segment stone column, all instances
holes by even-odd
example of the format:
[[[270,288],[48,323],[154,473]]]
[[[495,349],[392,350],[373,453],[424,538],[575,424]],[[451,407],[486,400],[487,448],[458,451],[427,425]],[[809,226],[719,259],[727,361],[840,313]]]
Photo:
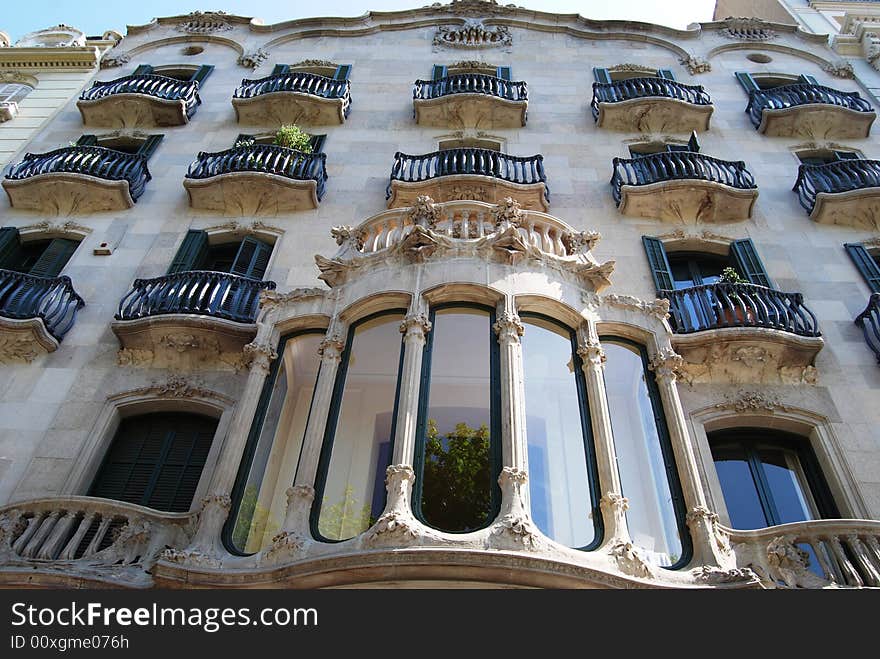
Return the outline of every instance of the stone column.
[[[598,476],[602,493],[600,499],[600,506],[604,528],[604,545],[612,546],[630,543],[625,513],[629,503],[622,493],[622,487],[617,465],[617,458],[613,438],[612,428],[604,377],[604,369],[606,358],[593,323],[583,323],[577,332],[578,346],[577,351],[582,361],[582,367],[584,375],[596,456]]]
[[[423,353],[427,334],[431,329],[431,324],[426,313],[419,309],[411,309],[400,325],[400,330],[403,335],[404,351],[403,363],[400,378],[398,405],[393,454],[391,464],[400,466],[413,464],[417,428]]]
[[[513,304],[513,300],[509,298],[499,304],[497,319],[493,327],[500,347],[501,428],[502,458],[503,466],[519,471],[528,472],[524,378],[521,338],[524,332],[524,328]]]

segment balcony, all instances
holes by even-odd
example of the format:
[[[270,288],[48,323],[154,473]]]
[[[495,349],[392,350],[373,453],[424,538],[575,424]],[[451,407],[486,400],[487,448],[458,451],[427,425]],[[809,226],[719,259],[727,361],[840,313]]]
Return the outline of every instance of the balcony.
[[[83,91],[77,104],[85,126],[120,128],[177,126],[187,124],[201,102],[198,95],[199,83],[195,81],[184,81],[156,74],[144,74],[127,76],[106,82],[96,81],[90,89]]]
[[[670,301],[670,324],[674,333],[673,346],[684,359],[687,380],[705,382],[789,384],[814,381],[815,377],[814,359],[824,345],[815,316],[804,304],[802,294],[777,291],[763,286],[720,282],[683,289],[658,291],[658,296]]]
[[[13,208],[38,211],[52,214],[85,213],[130,209],[143,192],[146,184],[151,178],[145,157],[98,146],[70,146],[42,154],[26,154],[23,161],[12,166],[2,184]]]
[[[229,273],[208,271],[186,271],[150,279],[136,279],[132,288],[120,302],[115,322],[111,326],[121,345],[119,362],[128,365],[151,365],[158,368],[194,368],[210,363],[217,367],[237,368],[241,366],[242,348],[254,338],[257,332],[255,323],[261,291],[275,289],[275,282],[257,280]]]
[[[486,74],[470,73],[449,76],[435,80],[416,80],[413,95],[414,116],[417,124],[432,127],[498,129],[523,127],[527,122],[528,90],[526,82],[514,82]]]
[[[799,137],[811,139],[850,138],[867,138],[876,115],[869,102],[861,98],[858,92],[843,92],[819,85],[803,84],[793,84],[762,90],[752,90],[746,111],[758,131],[768,136]]]
[[[190,166],[183,184],[187,190],[192,208],[221,211],[243,215],[257,214],[266,215],[317,208],[324,192],[326,178],[326,155],[322,153],[309,154],[276,145],[255,144],[250,146],[242,146],[215,153],[200,152],[197,158]]]
[[[701,86],[686,85],[669,79],[648,77],[623,80],[609,83],[593,83],[592,113],[598,127],[614,131],[655,133],[659,132],[676,133],[685,133],[708,130],[714,107],[708,94]]]
[[[38,355],[55,351],[66,333],[73,326],[77,312],[86,305],[74,290],[69,277],[44,278],[7,270],[0,269],[0,362],[32,362]]]
[[[397,151],[386,193],[389,208],[414,206],[419,196],[426,195],[439,202],[462,200],[472,200],[498,204],[509,196],[519,203],[523,209],[547,211],[549,207],[549,192],[543,166],[543,156],[517,157],[487,149],[473,148],[455,148],[422,155],[407,155]]]
[[[351,104],[350,81],[335,79],[311,73],[292,71],[253,80],[245,79],[235,91],[232,101],[239,124],[251,125],[276,125],[293,123],[303,125],[322,125],[343,124],[349,113]]]
[[[877,359],[878,364],[880,364],[880,293],[875,293],[871,295],[867,308],[855,319],[855,324],[861,328],[864,334],[865,340],[868,346],[872,351]]]
[[[694,152],[673,151],[657,153],[631,159],[614,158],[611,182],[613,197],[621,213],[625,215],[674,222],[694,222],[717,223],[740,221],[750,218],[758,192],[753,178],[743,162],[724,161]]]
[[[880,161],[856,159],[837,161],[822,165],[800,165],[797,179],[793,189],[797,193],[800,204],[805,208],[813,220],[820,223],[835,224],[873,230],[880,229]]]

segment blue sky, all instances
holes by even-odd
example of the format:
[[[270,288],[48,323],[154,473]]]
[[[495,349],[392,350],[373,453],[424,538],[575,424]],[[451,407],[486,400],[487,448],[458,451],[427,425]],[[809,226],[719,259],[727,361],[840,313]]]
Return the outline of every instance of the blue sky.
[[[319,3],[299,0],[284,2],[277,0],[212,0],[208,1],[154,0],[139,2],[96,0],[7,0],[0,15],[0,31],[6,32],[14,41],[28,32],[62,23],[77,27],[90,35],[99,35],[110,28],[124,33],[125,26],[147,23],[154,17],[184,14],[197,10],[222,10],[228,13],[261,18],[268,24],[290,19],[314,16],[359,16],[369,10],[384,11],[412,8],[432,4],[433,0],[323,0]],[[692,22],[711,20],[715,0],[675,0],[668,2],[653,0],[623,0],[617,3],[604,0],[515,0],[516,5],[558,13],[578,13],[588,18],[603,19],[616,18],[659,23],[681,28]],[[501,0],[505,4],[513,0]]]

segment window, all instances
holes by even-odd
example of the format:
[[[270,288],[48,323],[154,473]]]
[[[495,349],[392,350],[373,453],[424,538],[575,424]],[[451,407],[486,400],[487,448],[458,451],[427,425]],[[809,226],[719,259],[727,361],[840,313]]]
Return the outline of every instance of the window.
[[[194,66],[190,65],[178,66],[171,65],[155,67],[148,65],[140,65],[135,69],[131,75],[159,75],[178,80],[182,82],[193,81],[198,81],[200,88],[206,79],[215,68],[211,65]]]
[[[431,308],[432,328],[427,340],[423,368],[415,466],[417,476],[413,505],[416,515],[428,525],[447,532],[468,532],[487,526],[497,513],[501,494],[496,482],[500,471],[500,388],[498,384],[498,344],[492,328],[495,318],[494,308],[463,304]]]
[[[700,145],[694,130],[687,144],[663,142],[637,143],[629,146],[630,155],[634,158],[641,157],[658,153],[671,152],[691,152],[698,153],[700,150]]]
[[[626,339],[614,337],[600,337],[607,359],[605,370],[605,384],[623,495],[630,501],[626,517],[630,535],[634,544],[642,550],[651,564],[675,568],[685,564],[691,558],[690,538],[685,525],[685,507],[659,394],[653,378],[649,377],[647,355],[645,348]]]
[[[33,89],[30,85],[15,83],[0,83],[0,104],[5,103],[18,103],[26,97]]]
[[[273,246],[266,241],[249,236],[239,241],[210,244],[207,232],[200,230],[189,230],[168,270],[168,274],[187,271],[202,270],[230,273],[262,281],[268,266]]]
[[[350,76],[352,64],[339,65],[334,68],[332,66],[308,65],[297,65],[277,64],[273,69],[271,75],[278,75],[293,72],[313,73],[313,74],[331,78],[335,80],[348,80]]]
[[[778,87],[796,84],[802,84],[819,85],[817,79],[810,75],[803,74],[799,75],[766,74],[760,73],[736,72],[735,76],[743,88],[748,93],[754,90],[766,90]]]
[[[62,238],[22,241],[18,229],[10,227],[0,228],[0,269],[10,270],[35,276],[51,278],[58,276],[73,254],[80,242],[74,240]]]
[[[844,151],[823,149],[823,150],[798,151],[796,154],[802,164],[813,165],[822,165],[844,160],[861,159],[861,153],[853,151]]]
[[[169,512],[185,512],[189,510],[211,447],[217,426],[215,419],[189,413],[156,413],[123,419],[115,435],[111,445],[89,491],[89,495],[127,502]]]
[[[438,148],[439,151],[466,148],[474,148],[485,149],[500,152],[502,144],[499,141],[482,138],[462,138],[460,139],[454,139],[439,141]]]
[[[531,513],[532,518],[542,532],[555,541],[573,548],[592,549],[601,542],[598,477],[581,361],[577,354],[574,334],[570,329],[542,316],[523,314],[522,319],[525,329],[522,339]]]
[[[320,364],[318,349],[325,332],[317,329],[297,333],[282,339],[278,349],[280,358],[273,362],[257,411],[233,496],[236,506],[227,529],[226,544],[237,553],[253,553],[270,544],[272,537],[280,531],[287,508],[286,491],[293,481],[309,416],[311,402]]]
[[[356,323],[350,328],[347,343],[338,373],[321,455],[316,488],[316,502],[311,519],[313,536],[324,540],[339,541],[353,537],[369,528],[381,514],[385,505],[385,475],[392,455],[399,375],[403,357],[403,344],[399,327],[406,310],[396,310],[376,314]]]
[[[880,258],[876,250],[870,251],[863,245],[858,243],[849,243],[844,246],[847,252],[872,292],[876,293],[880,293]]]
[[[76,146],[98,146],[129,154],[143,155],[148,160],[156,150],[163,139],[163,134],[151,135],[145,138],[141,138],[125,136],[116,136],[108,137],[89,134],[83,134],[76,142]]]
[[[839,515],[808,440],[794,435],[757,428],[744,428],[710,433],[708,438],[730,523],[733,528],[746,530],[821,518],[835,518]]]
[[[671,70],[663,69],[658,69],[654,71],[646,70],[617,70],[595,67],[593,71],[595,81],[601,83],[608,83],[617,82],[634,78],[648,78],[653,77],[674,80],[674,75]]]
[[[474,73],[493,76],[508,81],[512,80],[512,71],[510,66],[502,66],[494,67],[487,65],[482,65],[475,62],[473,63],[462,63],[449,67],[442,65],[434,65],[432,69],[432,80],[438,80],[453,75]]]

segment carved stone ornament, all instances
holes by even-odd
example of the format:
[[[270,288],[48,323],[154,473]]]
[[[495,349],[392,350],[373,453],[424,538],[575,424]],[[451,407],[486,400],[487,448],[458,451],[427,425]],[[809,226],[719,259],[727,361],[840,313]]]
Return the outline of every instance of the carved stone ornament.
[[[250,51],[240,56],[237,61],[239,65],[244,67],[254,69],[258,67],[269,57],[269,53],[258,47],[256,50]]]
[[[596,231],[583,231],[581,232],[568,232],[564,234],[561,239],[567,251],[570,255],[585,254],[594,248],[601,238],[601,234]]]
[[[624,63],[609,67],[607,71],[614,72],[643,73],[651,76],[655,76],[657,71],[656,67],[647,66],[629,63]]]
[[[664,348],[652,358],[649,364],[649,370],[653,371],[659,381],[670,379],[674,381],[683,374],[683,361],[682,357],[670,348]]]
[[[101,59],[100,66],[101,69],[106,69],[118,67],[128,64],[131,58],[130,54],[127,52],[119,52],[117,53],[108,53]]]
[[[386,509],[376,522],[366,533],[364,537],[364,545],[369,546],[411,544],[411,541],[421,535],[421,527],[412,514],[408,503],[410,499],[412,484],[415,478],[413,469],[409,465],[402,464],[398,465],[389,465],[386,470],[386,482],[387,500]]]
[[[342,333],[338,331],[329,332],[320,343],[318,349],[318,355],[325,359],[339,360],[344,349],[345,345]]]
[[[432,328],[432,324],[426,314],[422,312],[409,313],[400,324],[399,329],[402,334],[418,334],[423,335],[429,333]]]
[[[268,372],[271,362],[277,359],[278,355],[275,346],[261,343],[252,342],[247,344],[243,348],[243,352],[244,356],[243,363],[253,368],[258,368]]]
[[[226,13],[221,11],[209,11],[207,12],[195,11],[190,13],[187,19],[179,24],[176,29],[179,31],[191,34],[210,34],[232,30],[233,26],[229,23]]]
[[[313,67],[336,68],[338,65],[334,62],[328,60],[314,59],[306,59],[289,66],[291,69]]]
[[[594,336],[589,336],[585,342],[580,342],[576,351],[585,363],[595,366],[602,366],[606,361],[607,357],[599,341]]]
[[[218,557],[211,553],[195,549],[182,549],[166,548],[160,556],[160,560],[170,563],[200,568],[219,569],[222,565],[222,561]]]
[[[718,515],[704,506],[695,506],[686,516],[686,521],[695,536],[699,535],[699,525],[705,527],[705,531],[710,534],[714,543],[713,553],[717,556],[723,559],[731,556],[732,552],[729,535],[722,529]]]
[[[686,67],[691,75],[694,75],[711,72],[712,68],[710,62],[703,58],[692,55],[688,55],[680,58],[680,63]]]
[[[342,249],[341,249],[336,258],[350,258],[356,253],[362,252],[364,245],[364,233],[348,225],[336,226],[331,228],[331,236]]]
[[[523,489],[528,480],[527,472],[510,467],[504,467],[499,477],[498,482],[502,490],[502,499],[504,506],[492,532],[491,545],[499,548],[510,549],[536,550],[542,545],[541,534],[530,518],[525,503]]]
[[[440,46],[460,48],[477,48],[508,47],[512,45],[512,35],[508,27],[502,25],[490,27],[486,27],[480,19],[467,18],[463,25],[454,27],[440,26],[432,41],[435,46]]]
[[[149,386],[133,390],[132,394],[150,395],[158,397],[182,398],[205,397],[212,398],[217,397],[215,393],[202,387],[200,383],[192,382],[185,377],[177,376],[170,376],[166,382],[162,383],[154,383]]]
[[[328,292],[324,289],[313,287],[299,287],[286,292],[280,293],[274,290],[262,290],[260,296],[260,308],[269,309],[287,306],[308,298],[324,297]]]
[[[29,363],[45,352],[36,341],[29,337],[21,334],[13,334],[8,336],[0,335],[0,364],[5,363]]]
[[[721,29],[721,34],[726,37],[731,39],[754,42],[765,41],[775,38],[777,34],[770,23],[761,19],[748,17],[728,17],[724,19],[725,27]]]
[[[599,298],[592,298],[589,293],[584,295],[583,303],[591,305],[597,305],[603,302],[613,307],[645,313],[661,320],[668,318],[669,314],[669,300],[662,298],[646,301],[632,296],[610,295]]]
[[[493,330],[498,336],[498,341],[502,344],[510,342],[519,342],[519,338],[524,334],[524,327],[518,315],[505,309],[498,317],[496,321],[493,325]]]
[[[506,197],[500,204],[496,205],[492,212],[493,217],[496,230],[503,230],[513,226],[517,228],[521,225],[524,215],[519,202],[510,197]]]
[[[429,6],[436,11],[460,16],[479,17],[496,15],[513,11],[517,6],[513,4],[501,5],[495,0],[453,0],[447,4],[436,2]]]
[[[611,547],[610,554],[616,562],[618,567],[623,573],[634,577],[643,578],[652,578],[653,572],[649,565],[643,560],[638,551],[631,542],[617,542]]]
[[[732,410],[739,413],[750,412],[762,412],[789,411],[788,407],[782,403],[776,395],[764,392],[740,390],[733,394],[726,397],[724,401],[715,405],[715,408],[720,409]]]
[[[836,62],[826,62],[822,64],[823,71],[837,78],[852,79],[855,77],[855,73],[852,64],[844,59]]]
[[[412,224],[416,226],[420,226],[427,229],[435,229],[436,225],[442,214],[440,206],[434,203],[434,200],[430,196],[424,195],[419,195],[414,204],[409,211],[408,216]]]
[[[718,585],[757,582],[758,576],[749,568],[737,568],[723,569],[712,566],[707,566],[703,565],[691,571],[695,580],[704,583],[711,585]]]
[[[45,220],[33,224],[20,227],[19,232],[37,231],[41,233],[62,234],[76,234],[83,237],[93,232],[91,228],[80,224],[74,221],[67,221],[60,223],[55,223]]]
[[[496,69],[497,67],[493,64],[482,61],[474,60],[462,60],[448,65],[446,69],[467,70]]]
[[[826,581],[809,570],[810,557],[808,553],[797,546],[793,537],[787,536],[774,537],[766,548],[767,562],[773,579],[782,581],[789,588],[820,588],[827,585]]]

